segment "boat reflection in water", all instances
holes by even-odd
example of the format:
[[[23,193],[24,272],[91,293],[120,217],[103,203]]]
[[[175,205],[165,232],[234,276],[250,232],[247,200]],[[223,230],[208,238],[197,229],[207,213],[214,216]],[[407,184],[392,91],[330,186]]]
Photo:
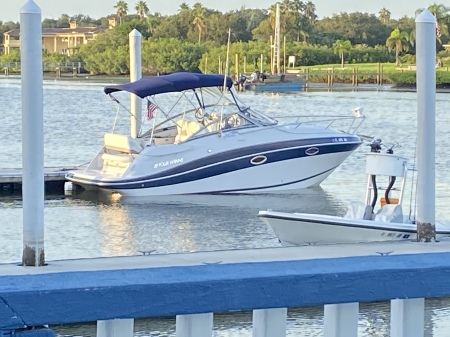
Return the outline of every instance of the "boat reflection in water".
[[[124,237],[130,240],[123,249],[125,255],[132,255],[142,251],[155,250],[155,253],[208,250],[251,248],[280,246],[273,232],[258,219],[256,215],[260,208],[274,208],[289,211],[311,211],[315,209],[320,209],[325,213],[337,214],[344,209],[344,205],[320,187],[308,188],[289,193],[248,195],[180,195],[151,197],[121,198],[120,203],[97,193],[85,193],[73,197],[81,197],[85,199],[88,194],[92,202],[99,203],[102,215],[102,226],[108,228],[109,232],[105,234],[110,242],[124,243]],[[110,248],[109,255],[123,255],[114,253]],[[255,237],[262,238],[256,241]]]

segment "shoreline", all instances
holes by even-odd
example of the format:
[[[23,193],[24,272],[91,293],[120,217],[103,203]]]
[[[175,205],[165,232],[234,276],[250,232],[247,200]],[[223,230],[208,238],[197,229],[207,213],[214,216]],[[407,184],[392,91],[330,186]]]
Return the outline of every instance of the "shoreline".
[[[327,91],[331,92],[334,91],[382,91],[405,92],[416,92],[416,86],[410,86],[391,84],[382,85],[372,84],[363,84],[353,85],[349,83],[334,83],[331,87],[327,83],[317,82],[307,82],[300,92]],[[96,84],[100,85],[107,84],[120,84],[129,82],[129,76],[94,76],[90,75],[73,77],[71,76],[60,76],[62,77],[48,76],[43,75],[43,79],[46,84],[54,83],[58,83],[62,84],[67,83],[80,85],[85,84]],[[0,83],[4,81],[18,82],[22,79],[20,75],[14,75],[4,76],[0,75]],[[450,93],[450,88],[440,88],[436,87],[436,93]]]

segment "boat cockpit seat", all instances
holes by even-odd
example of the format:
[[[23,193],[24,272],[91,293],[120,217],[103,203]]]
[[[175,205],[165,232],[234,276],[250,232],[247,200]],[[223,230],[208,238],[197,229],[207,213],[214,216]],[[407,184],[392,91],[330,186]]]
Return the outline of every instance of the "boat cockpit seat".
[[[194,121],[182,120],[178,120],[177,123],[177,135],[175,138],[175,143],[178,143],[183,141],[187,139],[192,136],[192,135],[198,131],[199,131],[202,126],[200,123]]]
[[[142,147],[137,140],[129,136],[125,135],[116,134],[110,133],[106,133],[104,136],[104,147],[105,149],[117,151],[122,153],[131,154],[136,154],[141,153]]]
[[[385,204],[375,215],[374,221],[378,221],[396,223],[403,223],[403,217],[402,206],[398,204]]]

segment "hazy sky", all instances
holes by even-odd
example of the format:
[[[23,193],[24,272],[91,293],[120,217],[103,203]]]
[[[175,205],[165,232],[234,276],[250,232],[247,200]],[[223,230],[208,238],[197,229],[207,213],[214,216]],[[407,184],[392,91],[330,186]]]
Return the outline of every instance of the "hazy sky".
[[[319,18],[341,12],[353,12],[357,11],[377,14],[380,9],[384,7],[391,11],[393,18],[398,18],[405,15],[413,17],[417,8],[424,8],[435,2],[431,0],[338,0],[312,0],[316,7]],[[41,7],[43,18],[58,18],[63,12],[70,15],[81,14],[86,14],[93,18],[98,18],[114,13],[114,6],[117,0],[34,0]],[[219,10],[223,12],[234,9],[238,9],[245,5],[248,8],[267,8],[277,0],[162,0],[146,0],[151,12],[158,12],[164,14],[175,14],[182,1],[192,5],[197,2],[202,3],[205,7]],[[0,21],[19,21],[19,15],[21,7],[27,0],[0,0]],[[128,4],[130,13],[132,13],[137,0],[125,0]]]

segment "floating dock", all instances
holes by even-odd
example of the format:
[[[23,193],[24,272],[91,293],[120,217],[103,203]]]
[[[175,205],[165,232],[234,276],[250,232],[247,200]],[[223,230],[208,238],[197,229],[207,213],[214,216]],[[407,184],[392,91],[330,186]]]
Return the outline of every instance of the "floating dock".
[[[65,176],[67,172],[80,169],[80,167],[52,167],[44,169],[44,176],[45,194],[64,194],[64,185],[66,181]],[[6,169],[0,169],[0,196],[21,195],[22,191],[22,168],[8,168]]]

